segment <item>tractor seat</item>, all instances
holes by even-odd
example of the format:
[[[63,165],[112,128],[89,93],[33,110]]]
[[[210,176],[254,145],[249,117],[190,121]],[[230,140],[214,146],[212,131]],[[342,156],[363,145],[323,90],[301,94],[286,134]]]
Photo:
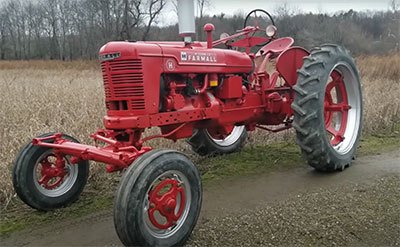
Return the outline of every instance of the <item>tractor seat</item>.
[[[272,41],[266,45],[264,46],[257,52],[256,57],[257,57],[268,54],[269,53],[278,54],[292,46],[294,42],[294,39],[290,37],[284,37]]]

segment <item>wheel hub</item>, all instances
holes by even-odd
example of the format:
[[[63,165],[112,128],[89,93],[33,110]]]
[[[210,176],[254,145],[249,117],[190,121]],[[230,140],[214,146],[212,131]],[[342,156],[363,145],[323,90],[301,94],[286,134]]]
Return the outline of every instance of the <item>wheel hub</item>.
[[[168,214],[175,210],[176,204],[176,200],[172,198],[170,198],[167,202],[165,206],[164,205],[162,212],[163,210],[164,214]]]
[[[64,158],[60,155],[49,154],[40,161],[38,162],[41,166],[40,176],[38,179],[38,184],[49,190],[53,189],[57,187],[64,181],[64,177],[68,174],[68,170],[65,167],[65,162]]]
[[[175,179],[170,178],[164,180],[159,183],[149,192],[149,196],[150,208],[148,211],[148,216],[150,221],[153,225],[159,229],[168,229],[171,227],[173,227],[182,215],[185,207],[185,192],[183,188],[180,183]],[[158,211],[159,215],[156,214]]]
[[[348,112],[352,107],[349,105],[347,93],[343,76],[341,74],[334,70],[331,74],[332,81],[327,84],[326,88],[324,104],[324,112],[325,124],[327,132],[332,136],[330,141],[332,146],[335,146],[339,144],[344,141],[345,137],[346,128],[348,119]]]

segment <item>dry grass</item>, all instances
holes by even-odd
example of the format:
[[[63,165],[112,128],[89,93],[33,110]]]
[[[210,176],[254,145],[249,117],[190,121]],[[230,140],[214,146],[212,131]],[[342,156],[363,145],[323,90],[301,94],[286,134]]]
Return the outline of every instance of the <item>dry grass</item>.
[[[365,78],[374,79],[386,79],[397,81],[398,85],[400,78],[400,54],[398,53],[388,56],[363,56],[357,58],[357,63],[359,67],[361,73]]]
[[[381,56],[359,57],[357,61],[362,78],[364,106],[364,132],[376,134],[384,132],[389,133],[396,131],[400,131],[400,53],[387,56]]]
[[[47,70],[45,71],[54,70],[98,70],[99,62],[95,60],[90,61],[84,60],[66,61],[66,62],[58,60],[30,60],[28,61],[0,61],[0,70],[27,70],[31,69],[38,70]]]
[[[21,146],[35,136],[39,134],[51,131],[61,131],[75,136],[83,142],[90,143],[89,135],[102,126],[101,118],[105,113],[103,102],[104,101],[101,74],[96,62],[77,61],[73,62],[43,61],[17,62],[4,61],[0,63],[0,140],[0,196],[1,210],[10,202],[15,195],[12,186],[11,177],[12,163]],[[364,130],[370,133],[396,131],[400,121],[400,70],[398,66],[400,62],[400,54],[383,57],[364,57],[357,59],[362,72],[365,104],[365,125]],[[106,186],[108,180],[114,176],[105,175],[103,166],[91,166],[90,186],[97,188]],[[251,135],[250,141],[252,144],[267,143],[277,139],[292,138],[291,130],[279,135],[262,132]],[[151,144],[157,147],[168,147],[189,152],[189,147],[183,140],[176,143],[163,140],[154,140]]]

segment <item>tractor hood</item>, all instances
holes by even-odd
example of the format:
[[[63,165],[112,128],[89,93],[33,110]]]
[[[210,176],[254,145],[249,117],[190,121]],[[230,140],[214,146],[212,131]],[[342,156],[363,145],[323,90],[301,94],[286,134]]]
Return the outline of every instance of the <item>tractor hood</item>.
[[[241,73],[250,73],[253,68],[253,64],[252,60],[246,53],[224,49],[211,49],[205,48],[206,44],[201,42],[196,42],[185,46],[184,42],[109,42],[100,49],[99,57],[101,61],[136,59],[153,58],[157,57],[161,59],[162,70],[166,73]]]

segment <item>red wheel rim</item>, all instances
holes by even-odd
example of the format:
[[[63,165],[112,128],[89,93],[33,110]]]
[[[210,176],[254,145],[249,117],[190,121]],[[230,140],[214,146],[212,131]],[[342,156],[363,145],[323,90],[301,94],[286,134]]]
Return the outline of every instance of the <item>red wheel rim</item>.
[[[229,131],[226,131],[230,134],[223,134],[219,133],[218,129],[207,129],[207,132],[211,138],[218,140],[223,140],[232,133],[232,132],[234,128],[234,126],[231,126],[229,129]]]
[[[33,174],[34,184],[37,189],[41,193],[46,196],[51,197],[58,197],[63,195],[69,191],[74,185],[78,178],[78,166],[70,163],[69,159],[61,154],[57,154],[52,151],[53,150],[49,150],[44,153],[38,158],[34,167]]]
[[[149,233],[158,238],[166,238],[171,236],[177,232],[184,223],[188,215],[191,203],[191,193],[189,180],[187,178],[183,173],[175,170],[171,170],[163,173],[158,178],[154,180],[147,192],[146,197],[143,203],[143,213],[145,225],[149,231]]]
[[[206,132],[208,135],[212,140],[214,142],[218,145],[223,147],[227,147],[232,145],[238,141],[242,135],[243,131],[245,131],[245,126],[234,126],[231,131],[230,134],[226,135],[218,135],[214,133],[210,133],[207,129],[207,132]]]
[[[157,185],[149,192],[149,196],[150,208],[148,211],[148,215],[150,220],[153,225],[159,229],[167,229],[175,225],[180,217],[182,216],[185,206],[186,200],[185,196],[185,192],[180,182],[175,179],[165,179]],[[157,211],[165,219],[163,223],[155,216]]]
[[[335,146],[339,144],[344,141],[345,135],[348,119],[348,113],[351,108],[349,104],[348,97],[345,84],[343,75],[338,72],[339,71],[334,70],[330,75],[331,80],[327,83],[326,87],[324,105],[324,113],[325,125],[331,145]]]
[[[41,175],[37,177],[37,181],[39,185],[43,186],[46,189],[51,190],[56,188],[63,182],[64,178],[67,174],[67,172],[65,169],[65,162],[63,158],[61,156],[61,160],[53,154],[49,154],[39,161],[41,168],[39,174]]]

